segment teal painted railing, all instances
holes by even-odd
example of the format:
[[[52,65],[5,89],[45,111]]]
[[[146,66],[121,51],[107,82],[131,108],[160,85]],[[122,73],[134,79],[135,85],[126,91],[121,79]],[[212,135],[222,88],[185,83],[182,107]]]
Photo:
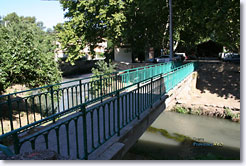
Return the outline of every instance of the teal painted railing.
[[[48,149],[53,150],[64,156],[68,156],[72,159],[88,159],[89,155],[92,153],[106,142],[112,137],[121,135],[121,130],[131,122],[136,119],[141,119],[141,114],[162,98],[162,96],[172,89],[194,71],[195,67],[195,63],[189,63],[176,68],[168,73],[156,75],[131,85],[131,91],[127,92],[117,91],[115,96],[108,99],[103,102],[94,105],[88,106],[88,102],[69,109],[66,111],[71,111],[79,109],[79,112],[75,113],[52,124],[32,134],[24,136],[20,132],[31,126],[25,126],[0,136],[0,141],[7,144],[11,141],[14,146],[14,150],[15,154],[19,154],[20,152],[44,149]],[[60,116],[62,112],[48,117],[42,120],[51,120]],[[37,125],[36,121],[31,125]]]
[[[62,116],[71,111],[71,110],[75,111],[77,107],[83,103],[87,103],[87,105],[103,99],[114,94],[119,90],[123,90],[133,84],[162,73],[168,73],[173,69],[181,65],[181,63],[163,63],[161,64],[153,65],[131,69],[105,75],[98,77],[91,77],[70,81],[33,89],[0,96],[0,134],[3,134],[27,125],[31,127],[33,125],[28,125],[38,121],[40,126],[49,116],[60,113],[62,113],[56,116]],[[54,123],[55,119],[53,119]]]

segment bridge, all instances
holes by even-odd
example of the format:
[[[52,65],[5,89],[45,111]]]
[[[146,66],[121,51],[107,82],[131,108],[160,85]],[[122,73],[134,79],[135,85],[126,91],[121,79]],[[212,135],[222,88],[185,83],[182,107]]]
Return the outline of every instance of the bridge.
[[[1,128],[2,134],[0,138],[1,143],[0,148],[4,153],[10,156],[16,154],[38,150],[43,150],[47,149],[55,151],[63,156],[67,156],[71,159],[119,159],[137,140],[165,108],[165,102],[172,97],[167,98],[169,93],[190,77],[195,70],[196,64],[192,63],[183,64],[179,63],[164,63],[122,71],[100,76],[66,82],[57,84],[1,96],[0,97]]]

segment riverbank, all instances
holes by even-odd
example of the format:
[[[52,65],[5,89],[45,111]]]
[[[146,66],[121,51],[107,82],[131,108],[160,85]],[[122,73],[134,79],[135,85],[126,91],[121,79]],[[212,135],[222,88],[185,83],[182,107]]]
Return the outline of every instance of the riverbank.
[[[177,104],[176,106],[166,111],[169,111],[186,114],[197,115],[203,115],[213,117],[221,118],[225,119],[229,119],[233,121],[233,122],[237,122],[240,123],[240,110],[238,109],[233,109],[233,110],[228,107],[221,107],[214,105],[207,105],[209,104],[197,106],[197,105],[192,106],[188,106],[184,104]]]
[[[240,64],[228,63],[223,62],[209,63],[201,63],[198,69],[198,76],[196,86],[196,88],[191,90],[187,95],[181,94],[175,98],[174,105],[170,106],[166,111],[172,111],[182,113],[199,115],[203,115],[221,118],[230,119],[235,122],[240,122]]]

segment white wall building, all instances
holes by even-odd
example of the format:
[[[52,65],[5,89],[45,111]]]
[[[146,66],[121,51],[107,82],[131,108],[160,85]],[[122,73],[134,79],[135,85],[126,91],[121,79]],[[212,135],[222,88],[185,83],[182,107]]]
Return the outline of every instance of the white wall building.
[[[100,54],[104,54],[107,47],[107,42],[106,40],[102,41],[104,42],[98,43],[98,45],[94,50],[96,53],[96,57],[95,55],[94,60],[101,59],[106,59],[101,56],[100,55]],[[56,45],[58,45],[58,48],[55,49],[55,59],[57,62],[58,58],[66,58],[67,56],[67,54],[65,54],[65,51],[61,49],[61,44],[57,41],[56,40]],[[93,58],[91,54],[90,56],[90,50],[89,46],[87,46],[81,51],[84,52],[86,55],[86,60],[92,60]]]
[[[128,62],[132,63],[132,52],[130,48],[119,48],[115,47],[114,52],[114,60],[117,62]]]
[[[133,56],[131,48],[127,47],[121,47],[119,48],[115,47],[114,52],[114,60],[117,62],[123,62],[132,63],[132,56]],[[148,52],[147,50],[145,53],[145,61],[151,58],[154,58],[154,48],[150,48]],[[135,60],[138,61],[138,59]]]

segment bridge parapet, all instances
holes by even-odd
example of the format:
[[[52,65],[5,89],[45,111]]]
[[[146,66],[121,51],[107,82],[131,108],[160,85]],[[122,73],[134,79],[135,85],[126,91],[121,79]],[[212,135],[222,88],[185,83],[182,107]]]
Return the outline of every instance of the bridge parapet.
[[[17,129],[23,129],[23,132],[36,126],[44,125],[51,121],[55,122],[56,119],[78,110],[80,105],[83,104],[89,105],[101,101],[101,102],[112,95],[116,95],[117,91],[123,91],[137,83],[158,75],[167,73],[180,66],[182,63],[173,63],[164,63],[131,69],[113,73],[103,75],[96,77],[90,77],[56,84],[13,93],[5,95],[0,95],[0,134],[4,134]]]
[[[38,150],[44,148],[53,150],[62,155],[68,156],[72,159],[91,159],[91,157],[96,156],[96,153],[105,146],[112,144],[113,140],[116,139],[126,138],[126,134],[128,133],[132,135],[139,133],[139,134],[136,138],[140,135],[140,131],[145,132],[141,128],[135,129],[131,125],[132,123],[136,127],[141,123],[145,125],[143,129],[150,125],[155,118],[163,109],[159,112],[155,112],[154,109],[158,103],[166,97],[166,94],[193,72],[195,68],[194,63],[189,63],[176,68],[170,72],[153,76],[131,85],[132,90],[128,92],[123,92],[117,91],[116,95],[100,103],[95,104],[91,106],[86,105],[85,103],[70,109],[71,112],[78,110],[79,111],[59,120],[55,123],[51,124],[32,134],[24,136],[19,133],[24,129],[21,128],[0,136],[0,140],[11,138],[14,144],[10,148],[15,151],[15,154],[21,153],[27,151]],[[56,115],[53,115],[47,118],[54,119]],[[124,145],[128,144],[127,141],[121,141]],[[130,139],[129,145],[133,143]],[[133,129],[129,133],[128,129]],[[122,153],[120,149],[118,153]]]

